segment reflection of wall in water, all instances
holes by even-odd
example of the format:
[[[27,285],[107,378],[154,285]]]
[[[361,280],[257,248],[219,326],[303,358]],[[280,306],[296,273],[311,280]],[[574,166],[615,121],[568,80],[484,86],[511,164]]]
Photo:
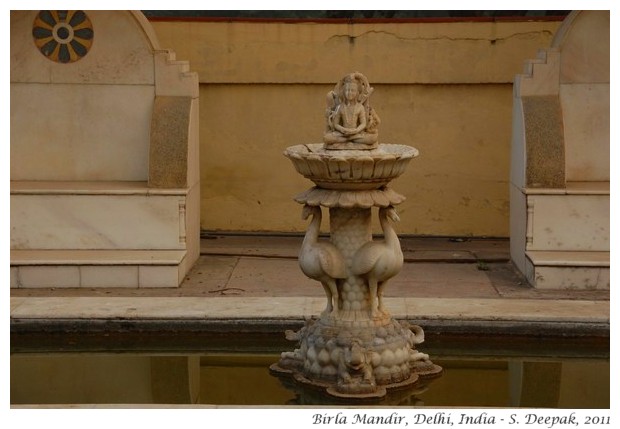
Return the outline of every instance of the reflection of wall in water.
[[[562,362],[530,362],[516,361],[510,362],[511,405],[517,407],[546,407],[569,408],[596,408],[605,403],[610,404],[610,371],[608,362],[571,360]]]
[[[428,390],[420,398],[426,406],[480,406],[497,407],[506,406],[509,402],[508,363],[503,361],[451,360],[441,360],[437,363],[445,369],[442,377],[433,381]]]
[[[273,355],[255,356],[246,355],[228,356],[216,356],[202,357],[201,362],[201,389],[200,402],[206,404],[235,404],[242,405],[246,404],[263,405],[284,405],[295,397],[294,393],[284,389],[279,380],[268,373],[268,367],[277,359]]]
[[[273,355],[154,356],[122,354],[40,355],[25,355],[13,354],[11,358],[11,403],[104,404],[117,403],[140,404],[190,404],[284,405],[295,397],[294,393],[283,388],[278,379],[269,374],[268,367],[275,359]],[[446,372],[442,377],[433,381],[425,392],[418,396],[416,405],[437,406],[456,406],[582,408],[608,408],[610,399],[609,361],[579,359],[551,362],[547,361],[446,359],[439,362]]]
[[[147,404],[153,403],[184,404],[197,402],[200,387],[199,358],[195,356],[154,356],[117,354],[111,355],[96,354],[80,355],[55,354],[57,355],[12,355],[10,365],[11,384],[10,391],[11,404],[109,404],[114,403]]]

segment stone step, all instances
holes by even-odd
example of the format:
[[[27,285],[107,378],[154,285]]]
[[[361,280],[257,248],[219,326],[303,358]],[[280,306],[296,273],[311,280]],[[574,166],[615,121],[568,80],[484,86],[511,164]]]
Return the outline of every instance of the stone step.
[[[184,278],[186,250],[10,250],[11,276],[11,288],[81,288],[112,287],[135,288],[158,287],[178,287]]]
[[[82,250],[95,249],[174,249],[183,250],[186,246],[186,196],[170,189],[165,193],[152,191],[148,188],[137,186],[133,183],[115,182],[115,188],[101,182],[97,186],[81,184],[76,182],[62,185],[50,182],[20,182],[11,184],[10,214],[11,218],[11,248],[28,250],[41,249],[78,249]]]
[[[610,252],[542,251],[526,251],[527,263],[526,275],[533,286],[542,289],[557,289],[610,290]]]
[[[592,252],[608,252],[610,248],[609,234],[610,226],[610,182],[568,182],[565,188],[557,189],[544,188],[540,189],[526,189],[528,218],[527,223],[527,251]]]
[[[526,255],[536,266],[553,266],[576,267],[610,267],[610,252],[600,251],[527,251]]]

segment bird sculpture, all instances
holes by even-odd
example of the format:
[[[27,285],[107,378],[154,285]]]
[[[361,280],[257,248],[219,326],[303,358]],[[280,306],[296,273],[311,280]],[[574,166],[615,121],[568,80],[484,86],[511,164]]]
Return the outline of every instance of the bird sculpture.
[[[351,269],[352,273],[366,279],[369,287],[370,311],[372,317],[377,316],[377,311],[384,312],[383,301],[383,290],[388,280],[396,275],[401,270],[404,259],[399,240],[388,218],[395,222],[400,220],[393,206],[379,208],[379,219],[384,235],[384,239],[380,241],[370,241],[364,244],[356,253],[353,259]]]
[[[304,205],[302,212],[302,219],[306,219],[312,215],[312,220],[305,235],[300,252],[299,258],[299,262],[302,272],[309,278],[319,281],[322,285],[328,298],[327,305],[327,311],[331,314],[337,314],[339,295],[336,279],[343,279],[347,277],[344,259],[340,251],[330,242],[318,240],[322,218],[322,212],[319,206]]]

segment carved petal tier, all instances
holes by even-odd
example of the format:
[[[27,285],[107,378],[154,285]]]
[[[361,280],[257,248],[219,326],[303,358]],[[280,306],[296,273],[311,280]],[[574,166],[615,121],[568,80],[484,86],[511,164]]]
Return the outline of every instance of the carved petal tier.
[[[297,171],[305,177],[311,180],[320,188],[346,190],[365,190],[380,189],[404,172],[410,160],[418,155],[418,150],[412,147],[404,145],[380,144],[378,148],[373,150],[326,150],[322,143],[291,146],[285,150],[284,155],[292,161]],[[352,203],[354,207],[358,203]]]
[[[294,197],[296,202],[313,206],[322,206],[330,208],[334,207],[355,208],[385,207],[397,205],[403,202],[406,198],[388,187],[384,187],[379,189],[355,191],[356,190],[336,190],[314,187]]]

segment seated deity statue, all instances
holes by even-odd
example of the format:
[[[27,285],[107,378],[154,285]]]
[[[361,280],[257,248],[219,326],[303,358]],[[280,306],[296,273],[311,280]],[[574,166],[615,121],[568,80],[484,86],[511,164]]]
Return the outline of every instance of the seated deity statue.
[[[327,94],[326,131],[323,138],[325,149],[375,149],[378,145],[378,127],[380,120],[373,108],[369,106],[368,100],[373,90],[370,86],[365,76],[358,72],[349,74],[336,84],[335,89]]]

